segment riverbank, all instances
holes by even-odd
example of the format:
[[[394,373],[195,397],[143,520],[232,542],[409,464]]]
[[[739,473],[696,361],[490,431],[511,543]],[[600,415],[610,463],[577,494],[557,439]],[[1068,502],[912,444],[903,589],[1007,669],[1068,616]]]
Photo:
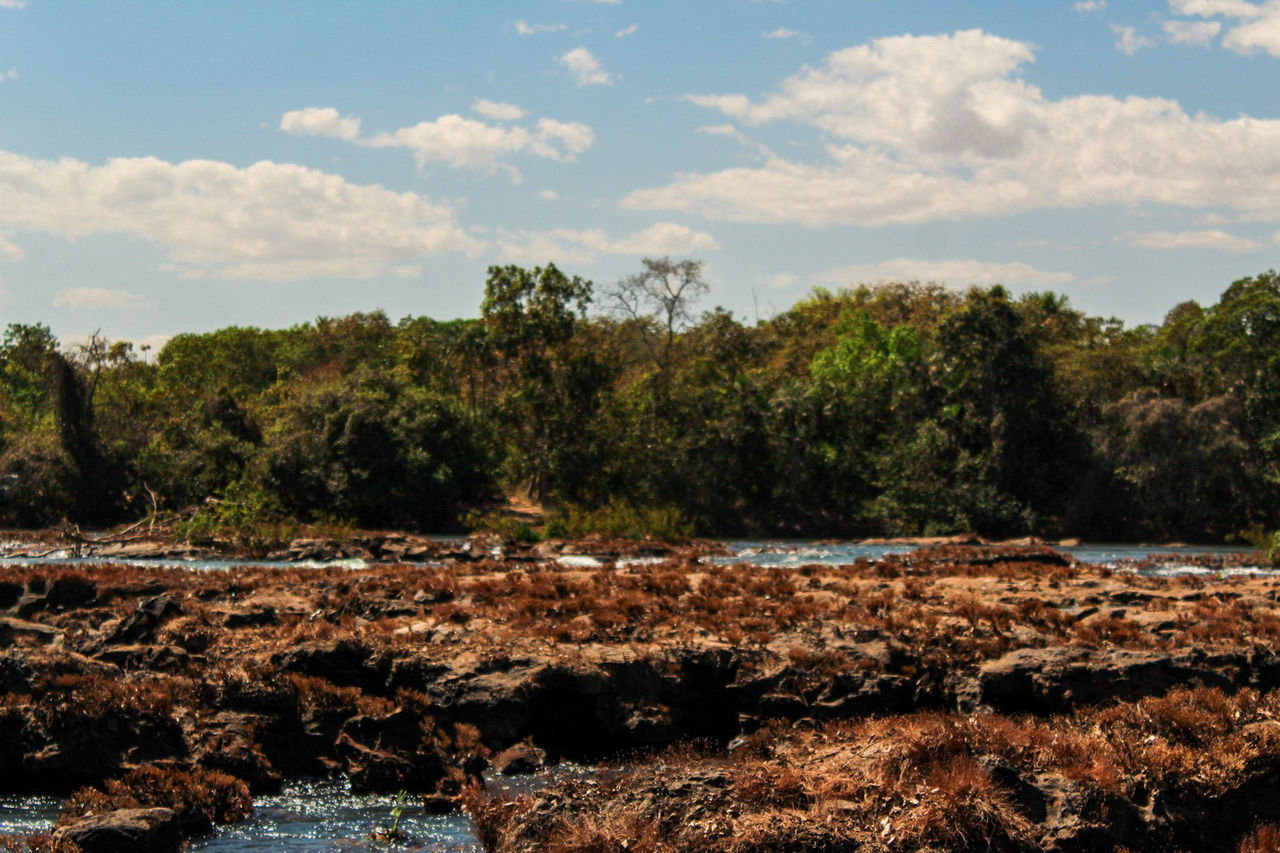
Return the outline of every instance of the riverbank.
[[[635,555],[589,543],[557,544],[554,551],[468,552],[430,565],[382,565],[365,568],[235,568],[219,572],[127,565],[7,567],[0,578],[0,786],[9,792],[70,794],[80,786],[103,787],[131,773],[225,774],[257,793],[277,790],[286,778],[347,775],[356,791],[412,792],[434,808],[450,809],[489,765],[532,767],[566,758],[597,763],[698,738],[720,751],[742,738],[775,743],[781,754],[815,748],[805,732],[842,732],[837,723],[891,715],[1022,718],[1067,734],[1078,708],[1139,703],[1185,688],[1206,688],[1234,701],[1280,688],[1280,582],[1273,575],[1146,577],[1081,563],[1050,548],[947,545],[845,565],[782,570],[705,562],[697,545]],[[579,796],[553,792],[541,811],[570,819]],[[599,565],[564,564],[556,555],[593,552]],[[840,746],[853,762],[863,748],[856,739]],[[494,850],[524,849],[518,832]],[[130,791],[140,807],[152,807],[143,791]],[[707,850],[736,849],[723,839]],[[991,785],[1014,784],[997,773]]]

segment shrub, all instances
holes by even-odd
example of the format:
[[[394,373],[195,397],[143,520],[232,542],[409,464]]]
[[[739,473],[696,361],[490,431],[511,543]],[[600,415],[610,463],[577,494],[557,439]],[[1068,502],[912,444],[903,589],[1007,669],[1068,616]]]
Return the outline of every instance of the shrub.
[[[694,534],[693,525],[676,506],[633,506],[627,503],[615,500],[601,507],[590,509],[571,504],[566,506],[562,514],[551,520],[547,527],[548,535],[579,537],[595,534],[618,538],[641,539],[647,538],[669,541],[686,540]]]

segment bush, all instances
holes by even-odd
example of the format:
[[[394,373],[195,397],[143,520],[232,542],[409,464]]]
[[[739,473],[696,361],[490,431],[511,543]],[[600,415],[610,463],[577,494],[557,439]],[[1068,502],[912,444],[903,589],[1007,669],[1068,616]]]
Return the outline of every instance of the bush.
[[[618,538],[641,539],[647,538],[669,541],[685,540],[693,536],[694,526],[676,506],[636,506],[614,500],[594,510],[568,504],[563,512],[547,524],[547,536],[579,537],[595,534]]]
[[[220,499],[210,499],[189,519],[175,525],[174,534],[176,538],[199,545],[206,546],[222,543],[231,544],[256,552],[264,552],[296,537],[300,531],[300,524],[286,516],[277,500],[261,488],[234,482]]]

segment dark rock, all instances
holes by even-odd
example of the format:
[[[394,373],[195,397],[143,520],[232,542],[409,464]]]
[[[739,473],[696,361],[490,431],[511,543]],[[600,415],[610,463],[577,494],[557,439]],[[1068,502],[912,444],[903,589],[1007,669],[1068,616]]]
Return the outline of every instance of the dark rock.
[[[14,608],[22,597],[24,591],[24,587],[17,583],[10,581],[4,581],[0,583],[0,609],[7,610]]]
[[[224,625],[230,629],[260,627],[270,625],[277,625],[280,621],[279,616],[275,608],[267,606],[255,608],[245,611],[238,611],[227,614],[224,620]]]
[[[0,617],[0,646],[9,646],[19,639],[30,640],[43,645],[49,645],[59,638],[62,632],[56,628],[40,623],[31,622],[11,617]]]
[[[190,657],[186,650],[178,646],[170,645],[152,645],[140,644],[109,647],[95,655],[95,659],[116,665],[125,670],[135,670],[142,669],[172,672],[184,669],[190,661]]]
[[[360,715],[350,718],[344,726],[337,742],[338,753],[347,761],[347,772],[354,792],[392,792],[403,790],[418,792],[435,792],[446,775],[446,764],[427,738],[421,716],[405,710],[398,710],[386,715]]]
[[[50,584],[45,597],[49,607],[58,611],[92,606],[97,601],[98,593],[97,585],[87,578],[71,575],[61,575]]]
[[[176,853],[185,847],[177,814],[169,808],[149,808],[145,809],[123,809],[82,818],[55,831],[54,837],[75,843],[84,853]]]
[[[367,646],[353,638],[333,641],[309,641],[299,644],[289,651],[277,654],[271,660],[282,669],[322,678],[336,684],[357,686],[381,691],[385,690],[390,665],[388,660],[381,656],[375,656]]]
[[[183,613],[184,609],[180,601],[176,596],[166,593],[151,598],[141,603],[133,613],[121,620],[106,638],[106,642],[114,644],[154,642],[157,630],[167,621]]]

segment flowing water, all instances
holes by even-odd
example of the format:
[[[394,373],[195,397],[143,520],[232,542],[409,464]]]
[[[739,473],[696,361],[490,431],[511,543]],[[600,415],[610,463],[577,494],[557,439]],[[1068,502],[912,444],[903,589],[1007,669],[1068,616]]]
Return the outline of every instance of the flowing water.
[[[432,853],[480,853],[468,819],[460,813],[441,815],[427,814],[415,806],[413,796],[406,797],[398,827],[404,838],[392,846],[372,839],[373,832],[391,826],[395,796],[352,793],[347,782],[334,780],[304,780],[287,783],[280,793],[255,798],[253,816],[238,825],[218,828],[212,837],[192,839],[188,853],[232,853],[236,851],[284,851],[291,853],[362,850],[428,851]],[[0,797],[0,834],[24,835],[48,830],[60,813],[59,797]],[[592,769],[566,763],[536,774],[509,777],[487,776],[488,790],[515,796],[567,779],[589,776]]]

